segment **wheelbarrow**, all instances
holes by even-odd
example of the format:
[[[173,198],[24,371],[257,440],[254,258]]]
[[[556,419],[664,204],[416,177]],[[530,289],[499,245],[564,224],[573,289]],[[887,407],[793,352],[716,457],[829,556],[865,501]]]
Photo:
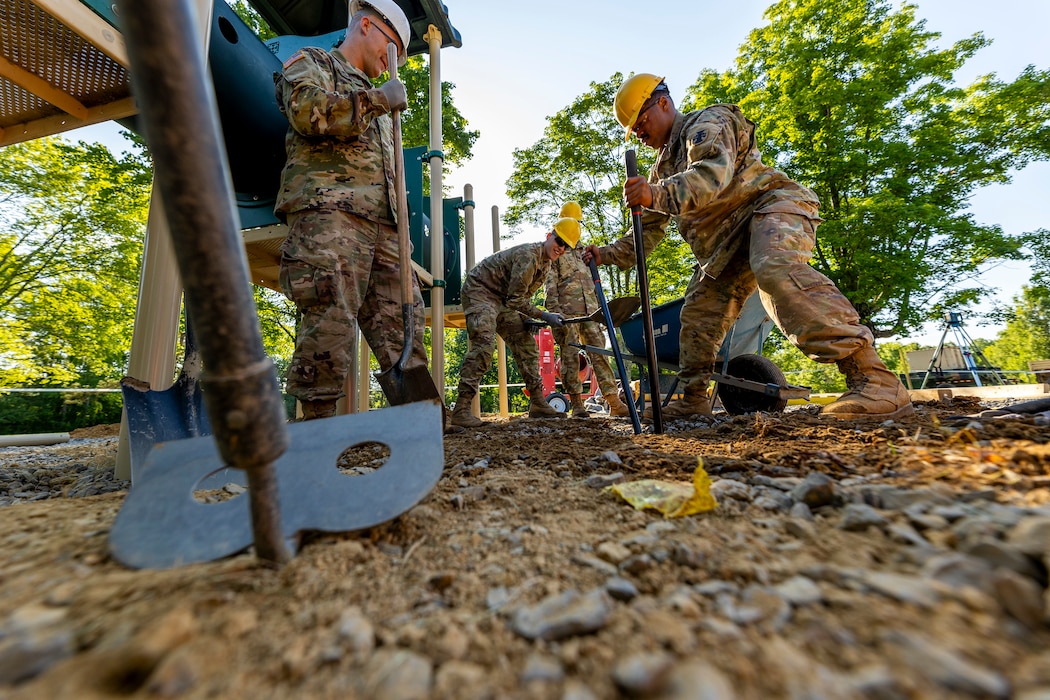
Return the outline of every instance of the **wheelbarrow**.
[[[720,401],[728,413],[736,415],[759,411],[782,412],[790,399],[809,399],[811,387],[790,385],[777,365],[759,353],[773,325],[766,314],[756,291],[745,303],[740,316],[728,333],[716,357],[716,365],[722,369],[711,375],[716,384],[714,398]],[[652,308],[653,327],[659,369],[677,372],[679,367],[680,312],[685,301],[681,298]],[[623,344],[629,351],[624,357],[640,365],[646,362],[641,316],[637,313],[619,326]],[[664,399],[672,397],[678,381],[675,376]],[[604,349],[586,348],[604,353]]]

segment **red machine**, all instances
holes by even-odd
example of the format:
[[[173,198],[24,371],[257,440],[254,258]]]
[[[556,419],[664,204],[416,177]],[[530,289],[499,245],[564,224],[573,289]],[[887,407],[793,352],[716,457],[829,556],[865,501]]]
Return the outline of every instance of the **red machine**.
[[[552,407],[561,412],[568,412],[571,402],[564,392],[564,388],[560,386],[560,376],[561,366],[560,359],[556,355],[556,345],[550,328],[543,327],[534,335],[539,349],[539,367],[545,399]],[[597,387],[597,383],[594,379],[591,365],[585,354],[573,348],[569,349],[580,352],[580,379],[583,385],[583,392],[581,396],[586,399],[593,395]],[[523,391],[528,396],[528,390]]]

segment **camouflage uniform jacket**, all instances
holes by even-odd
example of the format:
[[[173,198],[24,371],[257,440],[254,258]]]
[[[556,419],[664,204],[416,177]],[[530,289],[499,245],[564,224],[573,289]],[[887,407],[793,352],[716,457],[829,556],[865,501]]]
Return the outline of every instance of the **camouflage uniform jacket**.
[[[462,290],[464,297],[479,293],[487,294],[499,299],[502,305],[533,319],[539,319],[543,311],[531,303],[534,294],[544,283],[551,268],[551,262],[544,254],[544,243],[538,242],[519,245],[498,252],[484,259],[467,273]]]
[[[289,213],[306,209],[331,208],[343,210],[375,222],[393,224],[396,211],[392,122],[385,101],[363,72],[350,64],[338,50],[327,51],[317,48],[303,48],[285,61],[283,73],[274,77],[278,105],[291,124],[285,140],[287,159],[281,175],[281,185],[274,211],[281,220]]]
[[[762,163],[755,142],[755,126],[736,105],[714,105],[701,110],[676,116],[668,142],[661,150],[649,176],[653,197],[652,206],[642,212],[643,239],[646,256],[663,239],[672,215],[683,238],[690,246],[705,274],[716,278],[748,238],[748,224],[754,214],[778,212],[795,213],[817,220],[818,199],[811,190],[792,181],[783,173]],[[628,235],[599,250],[602,264],[615,264],[624,270],[636,264],[633,236]]]
[[[548,310],[570,317],[588,316],[599,308],[592,278],[589,270],[582,260],[582,250],[571,248],[551,264],[551,269],[546,279],[545,292],[546,298],[545,305]]]

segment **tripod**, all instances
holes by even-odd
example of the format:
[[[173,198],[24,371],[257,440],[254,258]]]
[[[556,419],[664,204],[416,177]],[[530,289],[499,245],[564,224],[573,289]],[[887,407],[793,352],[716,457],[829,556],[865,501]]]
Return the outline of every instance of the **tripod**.
[[[966,369],[971,375],[977,387],[983,386],[979,374],[983,371],[991,374],[997,384],[1005,385],[1005,381],[996,369],[990,363],[981,351],[975,346],[963,327],[962,320],[962,314],[957,312],[947,312],[944,316],[945,323],[944,330],[926,372],[920,390],[925,388],[935,367],[940,373],[939,361],[944,347],[944,343],[949,331],[953,331],[956,344],[961,352]],[[976,357],[986,369],[981,370],[975,361]]]

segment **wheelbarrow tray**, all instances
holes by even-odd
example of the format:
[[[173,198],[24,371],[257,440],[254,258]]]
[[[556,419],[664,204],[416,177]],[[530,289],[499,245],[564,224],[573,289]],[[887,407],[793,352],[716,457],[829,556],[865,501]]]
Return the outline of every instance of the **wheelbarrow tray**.
[[[739,317],[727,335],[719,352],[719,360],[728,355],[729,359],[744,354],[761,354],[762,346],[773,325],[766,314],[757,291],[746,301]],[[681,327],[680,316],[685,297],[656,306],[651,309],[658,362],[671,364],[677,369],[680,352],[679,338]],[[645,356],[645,347],[641,314],[634,314],[619,327],[624,346],[632,355]]]

